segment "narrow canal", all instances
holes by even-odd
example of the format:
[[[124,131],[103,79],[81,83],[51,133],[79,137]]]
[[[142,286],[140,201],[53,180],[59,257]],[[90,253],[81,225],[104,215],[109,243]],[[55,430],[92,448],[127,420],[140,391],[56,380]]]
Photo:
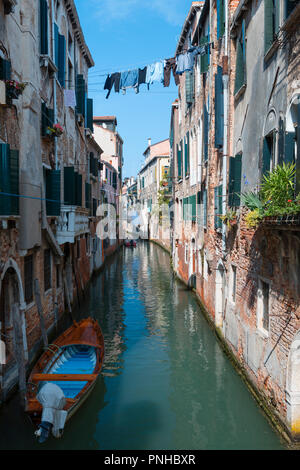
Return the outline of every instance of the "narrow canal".
[[[130,449],[278,449],[286,447],[270,425],[220,347],[215,336],[202,315],[194,294],[187,290],[183,284],[173,278],[168,254],[156,245],[141,243],[134,249],[124,249],[111,258],[107,266],[92,282],[78,316],[93,315],[100,323],[105,337],[106,355],[103,371],[91,396],[78,412],[66,425],[64,436],[59,441],[52,438],[41,447],[35,441],[31,424],[18,407],[18,397],[14,398],[0,410],[0,449],[97,449],[101,450]]]

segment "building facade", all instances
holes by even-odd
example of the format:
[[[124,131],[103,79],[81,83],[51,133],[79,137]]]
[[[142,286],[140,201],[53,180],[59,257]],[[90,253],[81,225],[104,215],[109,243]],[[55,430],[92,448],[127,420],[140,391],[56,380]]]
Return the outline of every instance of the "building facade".
[[[1,0],[0,5],[0,251],[0,316],[1,332],[6,348],[6,363],[0,366],[0,399],[4,400],[17,382],[20,366],[28,369],[40,351],[44,318],[45,332],[49,335],[65,310],[70,309],[89,281],[93,271],[101,266],[103,260],[101,243],[96,236],[96,209],[101,202],[100,161],[103,151],[93,138],[93,102],[88,96],[88,71],[94,64],[91,54],[86,44],[73,0],[23,0],[13,1]],[[16,354],[16,340],[22,343],[22,364],[18,363],[20,355]]]
[[[273,418],[295,437],[299,436],[299,372],[297,368],[299,325],[299,218],[277,217],[261,216],[256,224],[249,223],[249,217],[255,215],[240,194],[261,194],[265,178],[284,164],[295,164],[296,176],[293,180],[293,195],[286,203],[296,204],[299,197],[298,169],[299,165],[299,75],[298,46],[300,6],[298,1],[226,1],[193,2],[178,43],[176,54],[182,53],[193,46],[210,45],[207,51],[196,56],[193,70],[181,74],[177,101],[172,105],[170,138],[172,147],[174,217],[172,221],[172,253],[174,269],[181,279],[195,289],[220,335],[239,363],[248,379],[265,403]]]

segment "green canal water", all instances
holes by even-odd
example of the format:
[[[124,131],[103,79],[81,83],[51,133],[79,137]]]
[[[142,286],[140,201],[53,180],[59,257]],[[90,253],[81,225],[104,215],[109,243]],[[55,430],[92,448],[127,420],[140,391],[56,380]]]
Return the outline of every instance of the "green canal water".
[[[0,409],[0,449],[51,449],[126,450],[141,449],[145,450],[172,449],[282,449],[286,447],[270,425],[220,347],[213,332],[203,316],[195,296],[173,277],[168,254],[156,245],[141,243],[134,249],[124,248],[110,259],[105,269],[93,280],[77,314],[78,317],[92,316],[98,320],[104,333],[106,350],[103,371],[92,394],[73,418],[67,423],[63,437],[59,441],[52,438],[45,444],[41,446],[36,443],[31,424],[26,416],[19,409],[17,396]]]

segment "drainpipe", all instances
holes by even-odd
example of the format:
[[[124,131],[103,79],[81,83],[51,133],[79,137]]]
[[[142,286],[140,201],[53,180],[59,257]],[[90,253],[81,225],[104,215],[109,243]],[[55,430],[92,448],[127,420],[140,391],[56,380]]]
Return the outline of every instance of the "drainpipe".
[[[223,152],[223,170],[222,193],[222,214],[225,215],[227,207],[227,168],[228,146],[228,112],[229,108],[228,103],[228,87],[229,83],[228,70],[228,0],[225,0],[225,42],[224,46],[223,69],[223,77],[222,75],[223,82],[224,104],[224,129]],[[222,251],[224,257],[226,254],[226,224],[222,224]]]
[[[56,77],[57,79],[56,72],[55,72],[53,76],[53,85],[54,83],[53,90],[53,102],[54,118],[54,122],[55,124],[57,119],[56,100]],[[55,64],[55,43],[54,22],[54,0],[52,0],[52,44],[53,58]],[[56,171],[58,168],[57,145],[57,138],[55,135],[54,140],[54,147],[55,161],[55,165]]]

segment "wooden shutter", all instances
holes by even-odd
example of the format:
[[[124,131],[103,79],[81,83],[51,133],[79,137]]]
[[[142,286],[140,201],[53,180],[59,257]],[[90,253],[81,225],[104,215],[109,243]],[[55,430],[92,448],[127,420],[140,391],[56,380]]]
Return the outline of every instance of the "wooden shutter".
[[[230,157],[229,162],[229,168],[228,199],[228,207],[236,207],[240,206],[241,181],[242,175],[242,154],[239,154],[234,157]]]
[[[233,205],[236,207],[240,206],[240,197],[241,189],[242,169],[242,154],[239,154],[235,156],[234,172],[234,186]]]
[[[59,69],[59,29],[57,24],[55,22],[54,25],[54,60],[55,64]]]
[[[217,0],[217,39],[218,39],[223,36],[223,35],[225,31],[225,1],[223,0]]]
[[[285,150],[284,161],[286,164],[295,162],[295,139],[296,137],[295,132],[286,132],[285,135]]]
[[[76,80],[76,103],[77,101],[76,109],[76,113],[79,114],[85,115],[85,81],[83,77],[83,75],[77,75]]]
[[[223,147],[224,131],[224,98],[223,81],[222,77],[223,71],[222,67],[218,66],[218,71],[215,75],[215,147],[219,148]]]
[[[11,62],[0,57],[0,80],[10,80],[11,78]]]
[[[189,106],[193,103],[194,99],[194,71],[187,71],[185,74],[185,84],[186,102],[187,106]]]
[[[29,255],[24,257],[24,274],[25,294],[25,301],[28,303],[32,301],[33,299],[33,255]]]
[[[85,207],[90,210],[91,210],[91,184],[87,183],[85,183]]]
[[[87,128],[89,128],[93,134],[94,131],[93,124],[93,99],[87,99]]]
[[[236,94],[241,88],[244,85],[245,81],[245,76],[244,57],[244,53],[242,41],[242,37],[237,39],[236,48],[237,46],[236,55],[236,68],[235,83],[234,94]]]
[[[10,167],[10,191],[12,195],[10,198],[10,215],[19,215],[19,158],[19,151],[17,150],[10,149],[9,165]]]
[[[203,204],[203,224],[206,228],[207,224],[207,191],[205,188],[203,191],[203,196],[202,194],[203,200],[202,198]]]
[[[207,72],[209,67],[209,53],[207,50],[207,53],[202,55],[201,54],[200,63],[200,68],[201,74]],[[209,36],[204,36],[206,37],[202,37],[199,42],[199,45],[203,45],[208,43],[209,41]]]
[[[274,15],[275,13],[273,0],[264,0],[264,41],[265,53],[268,51],[272,44],[274,40],[274,32],[275,34],[274,25]]]
[[[66,40],[64,36],[60,34],[58,36],[58,81],[64,89],[65,85],[65,72],[66,52]]]
[[[47,0],[40,0],[40,53],[46,55],[48,55],[49,52],[48,47],[48,9]]]
[[[52,216],[59,216],[60,214],[61,187],[61,174],[60,170],[46,170],[46,209],[47,215]]]
[[[194,222],[196,221],[197,215],[196,208],[197,202],[196,195],[194,195],[190,197],[189,201],[191,213],[190,215],[190,219]]]
[[[76,205],[75,196],[75,176],[74,167],[64,167],[64,204],[67,205]]]
[[[189,151],[190,143],[189,132],[187,132],[185,139],[184,137],[185,146],[184,144],[185,150],[185,176],[188,176],[190,171],[190,149]]]
[[[10,215],[10,201],[11,199],[9,195],[11,191],[10,184],[10,174],[9,161],[10,149],[8,144],[2,144],[1,142],[0,147],[0,215]]]
[[[219,186],[214,188],[214,223],[215,229],[218,229],[220,226],[220,221],[219,214],[220,216],[219,207]]]

